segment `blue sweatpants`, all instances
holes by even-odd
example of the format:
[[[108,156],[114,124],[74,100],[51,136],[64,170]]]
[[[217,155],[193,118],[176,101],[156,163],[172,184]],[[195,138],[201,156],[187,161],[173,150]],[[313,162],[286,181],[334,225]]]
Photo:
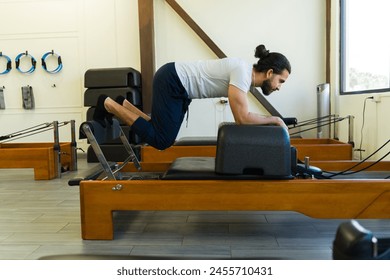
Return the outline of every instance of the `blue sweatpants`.
[[[175,141],[186,112],[191,101],[177,74],[174,63],[168,63],[158,69],[154,76],[153,83],[152,109],[151,114],[151,119],[149,122],[140,117],[133,123],[132,128],[135,133],[140,136],[144,142],[160,150],[163,150],[173,145]]]

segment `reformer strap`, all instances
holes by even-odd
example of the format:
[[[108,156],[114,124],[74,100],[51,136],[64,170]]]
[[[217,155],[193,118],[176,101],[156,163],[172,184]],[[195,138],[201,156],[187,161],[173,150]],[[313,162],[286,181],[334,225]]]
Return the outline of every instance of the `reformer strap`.
[[[63,66],[62,60],[60,55],[54,52],[54,50],[50,51],[52,52],[47,52],[43,55],[41,59],[42,67],[45,71],[51,74],[54,74],[59,72],[62,70]],[[46,62],[46,59],[52,56],[57,58],[57,62],[58,64],[56,68],[52,69],[53,70],[48,69]]]
[[[26,52],[18,54],[15,59],[16,67],[17,70],[21,73],[26,74],[30,74],[34,72],[36,68],[36,62],[35,58],[26,51]],[[26,57],[30,58],[31,62],[31,67],[27,70],[22,70],[20,67],[20,62],[23,57]]]
[[[11,58],[9,56],[5,55],[1,52],[0,53],[0,59],[2,58],[6,59],[7,63],[6,64],[6,69],[4,71],[0,72],[0,75],[4,75],[10,72],[12,68]]]

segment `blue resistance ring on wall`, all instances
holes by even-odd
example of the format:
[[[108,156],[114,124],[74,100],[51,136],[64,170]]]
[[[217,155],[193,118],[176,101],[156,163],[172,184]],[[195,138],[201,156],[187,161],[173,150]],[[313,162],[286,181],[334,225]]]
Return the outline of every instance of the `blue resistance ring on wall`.
[[[35,58],[26,51],[26,52],[18,54],[15,59],[16,67],[17,70],[22,73],[26,74],[30,74],[34,72],[36,68],[36,62]],[[31,66],[28,70],[22,71],[24,70],[20,69],[20,60],[24,57],[29,57],[31,61]]]
[[[51,52],[48,52],[43,55],[41,59],[43,69],[49,73],[53,74],[57,73],[61,71],[63,67],[62,60],[60,55],[56,53],[52,50]],[[47,68],[46,60],[49,56],[53,56],[57,58],[57,62],[58,64],[56,68],[51,70]]]
[[[6,68],[4,71],[0,72],[0,75],[4,75],[10,72],[12,68],[11,58],[9,56],[5,55],[1,52],[0,53],[0,59],[3,58],[7,61]]]

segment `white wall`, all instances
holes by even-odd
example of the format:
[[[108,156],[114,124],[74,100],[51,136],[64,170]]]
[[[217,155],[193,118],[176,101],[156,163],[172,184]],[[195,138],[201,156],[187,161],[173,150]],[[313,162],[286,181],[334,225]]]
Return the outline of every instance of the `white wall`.
[[[0,110],[0,135],[10,133],[42,122],[75,119],[77,127],[85,118],[85,108],[83,108],[83,77],[86,70],[92,68],[130,66],[136,69],[140,68],[138,28],[138,13],[137,0],[0,0],[0,8],[4,24],[0,25],[0,50],[14,59],[17,54],[28,50],[38,61],[44,52],[53,49],[63,57],[64,70],[56,75],[49,75],[41,69],[39,60],[37,70],[31,75],[20,74],[14,68],[8,75],[0,76],[0,86],[5,86],[6,110]],[[281,0],[277,1],[255,0],[242,1],[238,0],[176,0],[228,56],[242,57],[251,63],[256,63],[253,56],[255,47],[261,43],[271,50],[283,53],[288,57],[292,65],[292,74],[280,92],[272,95],[269,100],[283,116],[294,116],[301,120],[316,117],[316,85],[325,82],[325,0]],[[157,68],[168,61],[216,58],[213,54],[163,0],[155,0],[155,26],[156,60]],[[188,127],[183,126],[179,136],[192,135],[214,135],[219,122],[232,120],[229,108],[219,104],[216,100],[200,100],[191,105]],[[28,111],[22,109],[20,87],[28,84],[33,86],[36,100],[36,110]],[[38,141],[49,141],[53,138],[49,135],[26,139],[27,142]],[[253,110],[265,113],[254,98],[250,98]],[[67,136],[67,129],[60,135]],[[315,132],[306,135],[315,136]]]
[[[224,52],[229,56],[241,57],[251,63],[255,63],[254,52],[256,46],[263,43],[269,50],[285,54],[292,64],[292,73],[280,92],[272,94],[269,99],[272,104],[284,117],[297,117],[300,121],[316,117],[316,85],[323,83],[325,79],[325,0],[283,0],[279,1],[251,0],[242,1],[238,0],[200,0],[194,1],[186,0],[177,1]],[[155,1],[156,57],[157,66],[161,66],[165,62],[177,60],[194,60],[216,57],[195,34],[164,1]],[[219,120],[232,120],[229,108],[225,109],[217,100],[194,100],[191,106],[188,127],[183,124],[179,137],[190,135],[214,135],[218,126],[215,122]],[[252,110],[267,114],[253,97]],[[315,136],[315,132],[308,132],[303,136]],[[196,112],[198,108],[203,108],[202,115]]]
[[[354,156],[357,159],[364,158],[368,156],[381,146],[387,142],[390,138],[389,110],[390,106],[390,94],[382,93],[375,93],[373,94],[360,94],[356,96],[352,95],[337,95],[336,99],[338,103],[338,107],[340,116],[353,115],[354,117],[354,135],[355,149],[362,148],[363,152],[355,151]],[[388,152],[389,152],[389,145],[371,159],[378,159]],[[341,139],[347,139],[347,131],[346,128],[341,131]],[[377,96],[377,101],[369,99],[365,101],[366,97]],[[364,104],[366,102],[364,118],[364,126],[363,123],[363,110]],[[386,159],[390,159],[389,155]]]
[[[0,87],[4,87],[6,110],[0,110],[0,135],[6,135],[44,122],[76,120],[76,128],[85,120],[85,109],[83,105],[84,83],[84,74],[87,69],[93,68],[131,66],[139,70],[139,62],[138,11],[137,0],[27,0],[0,0],[0,9],[4,23],[0,25],[0,51],[12,58],[13,69],[9,74],[0,76]],[[52,50],[61,55],[64,67],[62,71],[57,74],[48,74],[41,67],[40,59],[44,53]],[[37,68],[35,72],[29,75],[19,73],[15,68],[14,60],[16,55],[27,50],[37,61]],[[21,86],[33,86],[35,101],[35,110],[26,110],[22,109]],[[19,140],[20,142],[53,141],[52,132],[47,132]],[[60,137],[62,141],[70,141],[70,126],[60,129]]]
[[[6,109],[0,112],[0,134],[6,134],[34,125],[45,122],[68,120],[72,118],[78,121],[82,120],[80,103],[82,86],[79,80],[83,73],[83,64],[80,43],[81,38],[79,29],[81,16],[81,8],[77,1],[1,1],[0,8],[4,24],[0,24],[0,51],[9,56],[13,60],[12,65],[13,69],[9,74],[0,76],[0,87],[4,87]],[[52,50],[59,53],[62,57],[65,65],[63,71],[55,75],[48,74],[41,67],[40,60],[43,54]],[[14,58],[27,50],[37,61],[37,69],[31,75],[19,73],[15,68]],[[27,110],[22,109],[21,87],[27,85],[33,86],[36,110]],[[24,58],[21,64],[21,69],[27,70],[30,66]],[[35,140],[40,137],[31,137]],[[63,15],[59,16],[59,10]]]

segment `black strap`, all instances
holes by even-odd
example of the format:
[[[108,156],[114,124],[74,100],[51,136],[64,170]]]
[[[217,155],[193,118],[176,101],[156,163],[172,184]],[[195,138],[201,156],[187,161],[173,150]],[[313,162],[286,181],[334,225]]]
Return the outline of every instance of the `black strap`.
[[[17,70],[21,73],[26,74],[30,74],[34,72],[36,68],[36,61],[34,57],[26,51],[26,52],[18,54],[15,59],[16,67]],[[26,57],[30,58],[31,63],[31,67],[27,70],[24,70],[20,69],[20,61],[23,57]]]
[[[1,52],[0,53],[0,59],[2,58],[6,59],[7,63],[6,65],[6,69],[4,71],[0,72],[0,75],[4,75],[10,72],[12,68],[12,65],[10,57],[6,55]]]
[[[47,52],[42,56],[41,61],[43,69],[47,72],[51,74],[53,74],[57,73],[61,71],[63,67],[62,60],[60,55],[54,52],[54,50],[50,51],[52,52]],[[46,60],[46,58],[53,56],[57,58],[57,62],[58,64],[56,68],[51,70],[47,68]]]

